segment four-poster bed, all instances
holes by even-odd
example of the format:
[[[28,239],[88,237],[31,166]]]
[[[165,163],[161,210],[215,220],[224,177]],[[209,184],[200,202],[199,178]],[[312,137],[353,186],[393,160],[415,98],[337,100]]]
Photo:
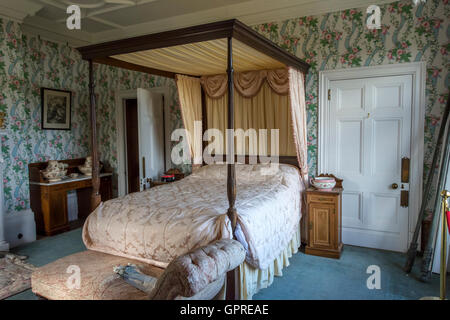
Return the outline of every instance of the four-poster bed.
[[[98,151],[97,147],[93,63],[100,63],[176,79],[182,108],[183,119],[186,129],[193,128],[193,121],[201,121],[203,134],[209,126],[206,101],[212,97],[207,94],[207,77],[226,73],[226,129],[234,129],[236,121],[235,116],[235,99],[240,99],[235,94],[235,72],[245,77],[245,72],[257,71],[264,75],[272,70],[282,70],[284,93],[287,97],[283,100],[289,110],[281,125],[291,127],[296,155],[284,154],[279,157],[281,163],[294,164],[301,170],[300,180],[307,180],[306,131],[306,117],[304,101],[304,77],[310,65],[288,53],[237,20],[229,20],[220,22],[93,45],[78,49],[84,59],[89,61],[89,81],[91,108],[91,138],[93,165],[93,184],[92,207],[101,211],[100,205],[98,170]],[[235,149],[233,133],[227,132],[226,160],[226,179],[228,207],[226,214],[231,225],[231,236],[236,239],[236,230],[238,218],[236,207],[236,176]],[[300,198],[300,190],[290,169],[282,167],[283,181],[272,178],[268,188],[283,188],[284,180],[291,181],[292,187]],[[197,161],[205,141],[195,141],[193,133],[187,133],[191,156],[194,160],[194,165],[202,165]],[[227,299],[236,297],[236,283],[238,276],[235,271],[230,273],[227,282]],[[88,227],[86,222],[84,235],[92,246],[94,236],[87,231]],[[184,82],[198,82],[195,86],[189,85],[182,89]],[[276,81],[282,81],[271,73],[274,77],[272,88],[276,86]],[[282,199],[290,199],[286,192]],[[298,204],[288,210],[297,210]],[[96,218],[97,227],[102,220]],[[134,201],[144,200],[135,196]],[[136,256],[143,258],[140,251]],[[239,172],[246,172],[246,170],[239,168]],[[256,185],[251,185],[250,189],[254,189]],[[116,206],[122,205],[116,200]],[[201,178],[201,174],[193,178]]]

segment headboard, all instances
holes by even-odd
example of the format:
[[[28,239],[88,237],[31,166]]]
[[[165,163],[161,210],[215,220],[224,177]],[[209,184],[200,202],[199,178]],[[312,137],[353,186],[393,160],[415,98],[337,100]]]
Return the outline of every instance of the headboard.
[[[240,155],[235,155],[235,163],[243,163],[241,158],[244,158],[244,162],[245,164],[256,163],[260,163],[260,160],[258,156]],[[292,165],[298,167],[299,169],[299,165],[298,160],[296,156],[280,156],[278,157],[279,163]],[[214,155],[208,156],[204,155],[204,164],[210,163],[214,163],[214,158],[220,158],[222,162],[226,162],[226,156],[224,155]]]

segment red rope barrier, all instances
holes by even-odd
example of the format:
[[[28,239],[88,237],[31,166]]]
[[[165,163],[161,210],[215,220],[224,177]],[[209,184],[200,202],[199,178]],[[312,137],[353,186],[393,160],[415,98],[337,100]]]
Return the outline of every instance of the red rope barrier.
[[[446,213],[447,219],[446,218],[447,222],[447,226],[450,233],[450,211],[447,211]]]

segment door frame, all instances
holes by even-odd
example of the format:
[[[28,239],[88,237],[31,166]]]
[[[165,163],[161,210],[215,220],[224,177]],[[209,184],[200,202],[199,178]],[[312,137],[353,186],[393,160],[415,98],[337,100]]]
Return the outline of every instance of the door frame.
[[[408,244],[411,240],[416,224],[420,208],[422,197],[423,173],[424,145],[424,131],[425,111],[426,63],[424,62],[406,63],[396,64],[329,70],[319,72],[319,92],[318,115],[318,173],[328,173],[329,171],[326,164],[329,135],[329,129],[330,122],[328,92],[331,81],[340,80],[345,80],[404,75],[412,75],[412,89],[413,93],[411,111],[411,145],[409,202],[408,219]]]
[[[118,196],[120,197],[126,195],[127,186],[126,185],[127,181],[126,168],[126,146],[125,137],[126,133],[125,126],[125,116],[124,111],[126,99],[137,99],[137,88],[135,89],[117,91],[115,95],[116,117],[117,139],[117,159],[118,181]],[[164,98],[165,124],[166,138],[170,136],[169,128],[170,120],[170,112],[169,114],[170,105],[169,101],[170,95],[170,87],[154,87],[152,88],[143,88],[155,93],[159,93],[163,94]],[[170,155],[170,144],[166,143],[166,155]],[[166,165],[169,169],[170,157],[166,157]]]

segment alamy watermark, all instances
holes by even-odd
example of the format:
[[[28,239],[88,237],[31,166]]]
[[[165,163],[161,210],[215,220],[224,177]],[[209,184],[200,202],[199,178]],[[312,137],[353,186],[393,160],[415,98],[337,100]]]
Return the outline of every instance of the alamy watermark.
[[[375,5],[370,5],[367,9],[367,14],[368,14],[366,23],[368,28],[369,29],[381,29],[381,10],[379,6]]]
[[[371,275],[367,278],[366,285],[369,290],[377,289],[381,289],[381,268],[377,265],[371,265],[367,267],[366,273]]]
[[[422,3],[426,3],[426,0],[413,0],[414,4],[417,5],[421,2]]]
[[[203,163],[207,164],[222,163],[235,163],[235,159],[238,163],[244,163],[248,155],[248,164],[269,164],[269,168],[262,168],[266,171],[260,173],[268,175],[276,173],[278,168],[279,158],[279,129],[258,129],[250,128],[246,130],[240,129],[226,129],[225,136],[221,130],[214,128],[207,129],[202,135],[202,121],[194,121],[194,132],[193,137],[187,129],[177,129],[172,132],[171,137],[171,141],[179,142],[173,146],[171,153],[171,160],[175,165],[188,164],[200,165]],[[202,151],[202,143],[193,143],[192,156],[188,141],[191,137],[198,142],[203,141],[208,143]],[[232,144],[237,160],[231,155],[230,144]]]
[[[66,20],[66,25],[69,30],[81,30],[81,8],[77,5],[73,4],[73,5],[68,6],[66,11],[69,16]],[[368,29],[381,29],[381,8],[377,5],[370,5],[366,11],[368,15],[367,16],[366,24]],[[426,3],[426,0],[411,0],[416,6],[420,3]]]
[[[67,7],[66,12],[69,16],[66,20],[66,25],[69,30],[80,30],[81,28],[81,10],[79,6],[77,5],[71,5]]]
[[[77,265],[71,265],[66,269],[66,273],[70,274],[70,275],[66,281],[66,287],[71,290],[74,289],[80,289],[81,287],[81,271],[79,266]]]
[[[367,28],[371,30],[376,29],[381,29],[381,10],[379,6],[377,5],[371,5],[366,9],[367,17],[366,24]],[[414,5],[418,5],[420,3],[426,3],[426,0],[412,0],[414,4]]]

